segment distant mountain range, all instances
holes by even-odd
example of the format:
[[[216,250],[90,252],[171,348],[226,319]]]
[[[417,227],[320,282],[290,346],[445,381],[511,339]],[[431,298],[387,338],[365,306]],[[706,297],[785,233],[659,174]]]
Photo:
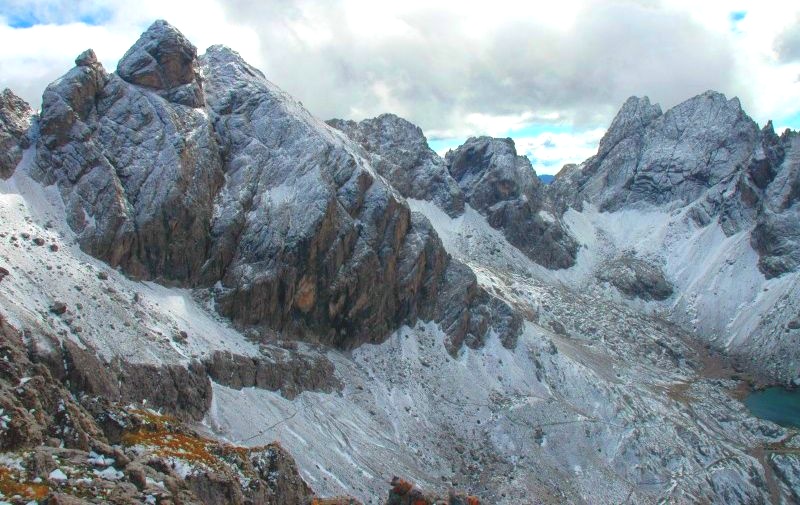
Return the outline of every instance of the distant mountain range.
[[[539,174],[538,176],[541,181],[545,184],[551,184],[555,179],[555,175],[549,174]]]

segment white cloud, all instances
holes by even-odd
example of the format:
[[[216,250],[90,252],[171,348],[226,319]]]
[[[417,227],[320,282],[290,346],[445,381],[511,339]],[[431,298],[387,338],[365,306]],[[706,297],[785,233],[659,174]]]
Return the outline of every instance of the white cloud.
[[[567,163],[580,163],[596,153],[598,143],[605,132],[605,128],[598,128],[580,132],[570,133],[546,132],[530,137],[514,137],[518,153],[529,157],[535,170],[539,174],[555,174]]]

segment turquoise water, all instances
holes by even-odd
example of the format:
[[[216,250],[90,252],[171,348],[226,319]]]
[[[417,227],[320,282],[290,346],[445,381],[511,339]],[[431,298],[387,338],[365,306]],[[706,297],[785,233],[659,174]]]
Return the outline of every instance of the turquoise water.
[[[772,421],[782,426],[800,428],[800,389],[791,390],[781,387],[771,387],[766,389],[753,392],[743,401],[754,416]]]

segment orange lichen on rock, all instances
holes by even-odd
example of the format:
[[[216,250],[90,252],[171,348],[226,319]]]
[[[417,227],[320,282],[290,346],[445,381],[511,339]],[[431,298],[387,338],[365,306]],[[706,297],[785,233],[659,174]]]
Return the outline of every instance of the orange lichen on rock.
[[[178,422],[175,418],[168,415],[155,412],[151,410],[137,408],[129,411],[129,413],[137,418],[145,424],[158,426],[159,427],[165,427],[169,424]]]
[[[0,496],[7,498],[11,498],[15,496],[19,496],[27,500],[41,500],[47,497],[50,492],[49,487],[46,485],[27,481],[11,469],[4,466],[0,466]]]
[[[200,462],[212,467],[217,465],[218,460],[209,450],[209,444],[214,443],[206,439],[181,433],[175,433],[158,429],[153,430],[147,429],[142,429],[137,431],[124,434],[122,438],[123,444],[130,446],[139,445],[152,448],[155,454],[162,457],[176,457],[191,462]]]
[[[399,495],[405,495],[409,493],[413,488],[413,484],[401,478],[394,476],[391,482],[393,492]]]

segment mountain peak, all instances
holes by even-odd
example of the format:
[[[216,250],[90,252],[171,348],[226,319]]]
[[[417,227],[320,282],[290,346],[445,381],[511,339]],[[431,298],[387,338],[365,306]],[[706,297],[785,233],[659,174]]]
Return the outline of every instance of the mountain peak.
[[[642,97],[630,96],[625,102],[615,117],[606,133],[601,140],[599,146],[598,155],[603,156],[613,149],[621,140],[631,135],[637,130],[642,130],[655,119],[663,114],[658,104],[652,104],[647,96]]]
[[[196,69],[197,51],[195,46],[178,30],[164,20],[157,20],[143,33],[137,41],[125,54],[119,62],[117,72],[120,77],[130,83],[166,92],[164,97],[171,101],[192,106],[202,105],[202,95]]]
[[[90,48],[81,53],[75,60],[76,66],[91,66],[97,64],[98,60],[95,53],[93,49]]]

